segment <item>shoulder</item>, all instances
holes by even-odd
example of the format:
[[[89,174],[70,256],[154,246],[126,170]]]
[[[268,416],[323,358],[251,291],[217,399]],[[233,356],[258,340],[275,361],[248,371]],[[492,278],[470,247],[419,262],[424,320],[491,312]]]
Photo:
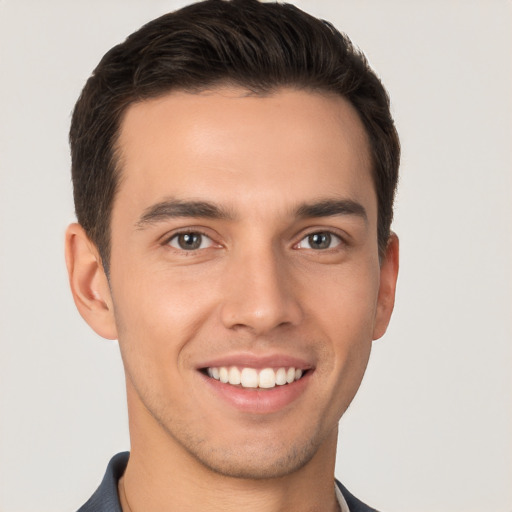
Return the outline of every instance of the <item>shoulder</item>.
[[[375,509],[370,507],[362,502],[357,498],[350,493],[337,479],[336,484],[344,497],[349,508],[350,512],[379,512]]]
[[[99,487],[91,497],[77,512],[122,512],[117,491],[117,486],[119,479],[124,473],[129,457],[129,452],[123,452],[114,456],[110,461],[103,479]]]

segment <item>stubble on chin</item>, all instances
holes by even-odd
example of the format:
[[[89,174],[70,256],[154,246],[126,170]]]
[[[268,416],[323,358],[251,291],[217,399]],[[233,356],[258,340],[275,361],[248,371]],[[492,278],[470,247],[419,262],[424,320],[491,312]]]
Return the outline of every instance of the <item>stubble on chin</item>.
[[[208,471],[221,476],[239,479],[262,480],[285,477],[300,470],[311,461],[328,437],[337,438],[337,427],[333,433],[322,436],[318,428],[313,432],[300,432],[298,440],[285,435],[278,437],[269,434],[255,441],[248,432],[245,439],[241,436],[236,436],[236,432],[224,430],[222,439],[216,439],[208,433],[201,434],[198,430],[191,429],[189,425],[175,416],[169,408],[154,400],[149,403],[139,394],[139,400],[158,426],[163,436],[167,438],[176,453],[197,463]],[[206,423],[203,428],[208,430]]]

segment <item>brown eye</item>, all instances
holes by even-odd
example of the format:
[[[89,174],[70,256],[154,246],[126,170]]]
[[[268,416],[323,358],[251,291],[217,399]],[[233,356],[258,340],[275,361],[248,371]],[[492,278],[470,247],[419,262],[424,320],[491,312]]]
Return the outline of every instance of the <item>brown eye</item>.
[[[206,248],[211,246],[212,242],[210,238],[200,233],[196,232],[184,232],[176,235],[172,237],[168,243],[171,246],[178,249],[188,251],[192,251]]]
[[[303,249],[323,250],[330,249],[337,246],[341,244],[341,239],[336,235],[329,232],[316,232],[310,234],[300,241],[297,247]]]

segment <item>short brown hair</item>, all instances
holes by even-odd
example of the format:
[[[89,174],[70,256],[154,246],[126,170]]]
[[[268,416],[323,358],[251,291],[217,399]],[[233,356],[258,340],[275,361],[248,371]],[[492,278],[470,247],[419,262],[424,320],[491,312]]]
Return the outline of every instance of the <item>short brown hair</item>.
[[[280,87],[292,87],[321,92],[333,92],[346,98],[356,109],[365,127],[369,139],[373,166],[372,172],[378,201],[378,239],[380,256],[384,253],[390,233],[400,154],[399,140],[389,109],[389,98],[381,82],[369,66],[363,54],[353,47],[349,39],[338,31],[328,22],[312,17],[290,4],[259,2],[255,0],[206,0],[154,19],[106,53],[88,80],[74,109],[70,132],[74,197],[77,218],[99,250],[105,268],[108,273],[110,253],[110,223],[112,207],[120,174],[116,149],[120,125],[124,113],[130,104],[177,90],[198,92],[216,85],[230,84],[244,87],[257,94],[270,93]]]

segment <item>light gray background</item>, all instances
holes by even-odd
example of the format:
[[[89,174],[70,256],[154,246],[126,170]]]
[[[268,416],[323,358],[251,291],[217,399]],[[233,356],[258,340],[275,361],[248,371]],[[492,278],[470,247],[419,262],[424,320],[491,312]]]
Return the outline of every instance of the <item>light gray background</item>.
[[[387,335],[375,347],[362,389],[341,424],[337,474],[354,493],[387,512],[510,512],[512,508],[512,384],[511,380],[512,248],[511,166],[512,162],[512,69],[511,2],[507,0],[387,1],[377,0],[295,1],[300,7],[332,21],[364,50],[389,90],[403,146],[402,178],[394,227],[400,236],[402,261],[395,315]],[[67,135],[71,109],[87,76],[105,51],[145,22],[186,2],[167,0],[79,1],[0,0],[0,512],[67,511],[76,509],[97,487],[111,454],[129,448],[122,368],[116,343],[99,339],[77,315],[68,289],[63,256],[63,237],[66,224],[73,220]]]

